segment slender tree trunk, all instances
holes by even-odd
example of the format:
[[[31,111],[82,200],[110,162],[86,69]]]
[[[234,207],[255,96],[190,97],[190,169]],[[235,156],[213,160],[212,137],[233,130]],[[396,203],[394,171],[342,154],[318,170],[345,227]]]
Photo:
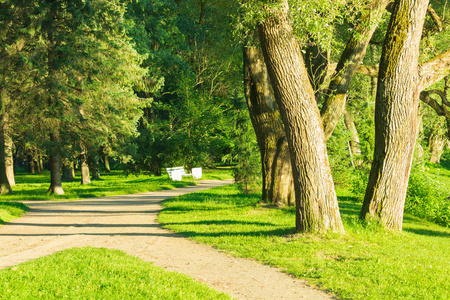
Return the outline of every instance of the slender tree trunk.
[[[109,173],[110,172],[111,172],[109,160],[109,156],[105,154],[104,157],[105,172]]]
[[[289,9],[287,0],[280,0],[265,6],[268,16],[258,25],[258,29],[265,60],[274,92],[286,130],[293,171],[296,200],[296,230],[303,232],[311,232],[326,231],[345,232],[341,220],[329,163],[320,113],[316,104],[314,91],[309,80],[299,45],[294,35],[289,15]]]
[[[80,154],[80,158],[81,178],[81,184],[90,184],[91,182],[90,175],[90,171],[88,163],[88,158],[86,149],[83,145],[82,147],[82,151]]]
[[[50,176],[51,174],[50,182],[50,186],[47,192],[47,194],[53,194],[60,195],[64,194],[64,191],[62,187],[61,172],[61,160],[59,151],[55,150],[57,151],[51,151],[50,156]],[[57,133],[52,133],[50,134],[51,138],[51,142],[57,144],[59,143],[59,137]]]
[[[436,163],[436,164],[440,163],[440,159],[444,151],[445,144],[446,142],[444,136],[441,135],[434,132],[433,131],[429,139],[429,149],[431,154],[430,161],[432,163]]]
[[[0,113],[0,123],[1,121],[0,128],[0,193],[3,194],[8,194],[12,193],[11,185],[10,185],[6,172],[5,150],[5,131],[4,133],[5,124],[4,126],[5,120],[4,113]],[[1,103],[2,107],[5,104]],[[2,100],[2,99],[0,99],[0,101],[4,102]],[[2,95],[0,95],[0,97],[2,97]],[[4,110],[4,108],[1,109]]]
[[[14,168],[13,151],[13,141],[11,137],[9,123],[9,119],[8,114],[5,110],[3,126],[5,145],[5,161],[6,173],[9,183],[11,187],[16,185],[15,180]]]
[[[377,219],[386,227],[398,230],[402,230],[404,204],[411,166],[416,136],[419,99],[419,80],[418,65],[419,47],[428,1],[419,0],[396,0],[384,44],[381,58],[375,112],[375,141],[374,158],[364,201],[360,216],[363,219]]]
[[[244,84],[246,99],[251,119],[255,132],[261,156],[263,185],[262,188],[262,201],[280,206],[291,205],[295,204],[295,194],[294,190],[292,170],[286,136],[277,105],[275,101],[261,50],[255,47],[249,46],[244,48],[244,59],[245,79]]]
[[[358,132],[354,122],[352,116],[348,110],[344,110],[344,122],[346,127],[350,134],[350,138],[349,145],[350,155],[352,158],[352,163],[353,163],[355,167],[359,166],[363,163],[359,157],[361,156],[360,142]]]
[[[42,174],[44,170],[42,156],[40,155],[38,155],[37,164],[38,173],[41,174]]]

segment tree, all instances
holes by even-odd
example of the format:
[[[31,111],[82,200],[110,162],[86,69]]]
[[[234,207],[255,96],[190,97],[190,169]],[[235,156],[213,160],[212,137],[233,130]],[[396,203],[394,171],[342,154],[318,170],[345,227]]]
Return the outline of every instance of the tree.
[[[251,119],[258,143],[261,156],[262,172],[262,201],[271,203],[280,206],[295,204],[295,196],[291,163],[285,130],[272,89],[267,72],[262,52],[257,46],[248,45],[244,47],[244,87],[245,95]]]
[[[287,0],[281,0],[261,5],[268,16],[258,25],[258,30],[266,64],[275,94],[276,99],[285,125],[292,163],[296,200],[296,230],[301,231],[329,231],[344,232],[329,164],[321,118],[315,99],[315,94],[309,79],[298,43],[295,37],[289,16],[289,10]]]
[[[362,210],[360,216],[364,219],[376,218],[386,227],[401,230],[403,218],[403,210],[413,155],[416,136],[420,81],[418,64],[420,39],[427,9],[428,1],[396,0],[384,44],[379,70],[375,117],[375,143],[374,158]]]

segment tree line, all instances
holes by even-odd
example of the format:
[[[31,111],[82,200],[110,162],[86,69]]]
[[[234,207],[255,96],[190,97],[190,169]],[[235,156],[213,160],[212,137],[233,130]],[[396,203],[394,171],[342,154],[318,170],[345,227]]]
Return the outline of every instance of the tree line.
[[[366,189],[360,219],[375,219],[390,228],[401,230],[406,193],[415,150],[416,157],[425,157],[424,147],[432,150],[431,160],[438,161],[449,135],[450,115],[448,98],[450,61],[446,3],[408,0],[341,1],[253,0],[226,1],[186,0],[126,1],[114,0],[71,1],[53,0],[28,1],[6,0],[1,2],[1,80],[0,181],[3,193],[11,192],[13,151],[32,157],[31,162],[40,167],[42,159],[48,159],[51,175],[50,193],[63,193],[60,176],[73,177],[74,160],[82,170],[82,183],[89,184],[89,170],[98,177],[99,161],[113,157],[129,172],[147,171],[160,175],[164,165],[211,166],[216,162],[224,161],[235,164],[235,179],[247,187],[257,178],[261,179],[263,201],[278,205],[296,205],[296,230],[304,232],[344,231],[338,208],[335,185],[350,169],[361,177]]]

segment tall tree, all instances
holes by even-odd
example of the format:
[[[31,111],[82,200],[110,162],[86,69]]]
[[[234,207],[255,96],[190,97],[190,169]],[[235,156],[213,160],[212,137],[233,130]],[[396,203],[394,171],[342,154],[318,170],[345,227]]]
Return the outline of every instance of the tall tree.
[[[281,206],[295,204],[295,198],[292,170],[289,151],[284,127],[272,89],[267,72],[262,52],[257,46],[248,45],[244,47],[244,90],[249,112],[256,135],[261,156],[262,168],[262,201],[267,202]]]
[[[364,201],[360,216],[364,219],[376,218],[386,227],[401,230],[403,219],[403,210],[416,137],[420,79],[418,65],[420,40],[429,0],[395,0],[393,11],[383,47],[378,82],[375,116],[375,142],[374,158]]]
[[[301,231],[329,231],[344,232],[329,164],[321,118],[315,99],[315,94],[308,77],[300,48],[294,34],[289,14],[288,0],[261,2],[267,16],[258,26],[260,38],[265,60],[276,98],[285,126],[291,155],[296,199],[296,230]]]

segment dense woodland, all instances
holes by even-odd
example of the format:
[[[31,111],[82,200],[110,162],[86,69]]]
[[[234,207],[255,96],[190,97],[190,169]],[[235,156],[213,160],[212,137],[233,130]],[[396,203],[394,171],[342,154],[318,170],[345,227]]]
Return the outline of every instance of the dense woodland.
[[[0,4],[0,101],[0,181],[2,194],[14,192],[14,168],[26,166],[30,172],[42,172],[45,165],[51,172],[49,193],[64,194],[62,180],[73,180],[75,167],[81,169],[82,185],[99,178],[101,170],[109,171],[110,160],[127,172],[149,172],[159,176],[164,168],[177,165],[211,167],[218,163],[233,164],[236,181],[246,190],[262,187],[262,201],[280,206],[296,205],[296,230],[304,232],[344,232],[334,185],[349,185],[363,200],[361,219],[378,221],[386,227],[401,231],[404,207],[413,211],[429,200],[441,224],[450,225],[448,196],[439,193],[419,195],[417,191],[426,189],[423,169],[426,162],[438,163],[450,142],[450,26],[448,1],[378,0],[371,1],[291,0],[256,1],[156,0],[46,0],[36,1],[2,0]]]

